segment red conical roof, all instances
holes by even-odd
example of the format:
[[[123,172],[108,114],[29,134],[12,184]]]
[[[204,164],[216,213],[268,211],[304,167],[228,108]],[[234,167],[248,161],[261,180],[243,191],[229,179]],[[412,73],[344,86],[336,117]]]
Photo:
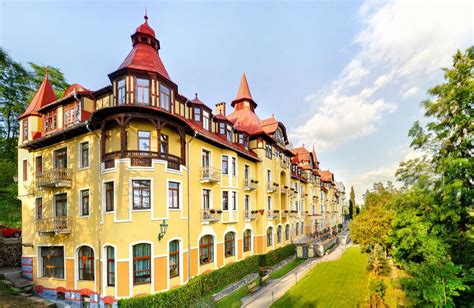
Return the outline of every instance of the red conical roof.
[[[236,98],[232,101],[231,105],[233,106],[238,102],[243,100],[247,100],[251,101],[256,107],[255,101],[254,103],[249,87],[245,73],[243,73],[240,84],[237,94]]]
[[[43,107],[57,100],[56,94],[55,93],[50,82],[49,83],[48,72],[46,68],[45,77],[43,81],[29,105],[25,112],[17,119],[21,119],[30,115],[40,116],[38,110]]]
[[[145,22],[137,28],[135,34],[132,34],[133,48],[121,65],[119,66],[119,70],[125,68],[129,68],[153,72],[157,73],[171,81],[171,79],[159,56],[159,41],[156,39],[154,30],[148,25],[148,18],[145,14]]]

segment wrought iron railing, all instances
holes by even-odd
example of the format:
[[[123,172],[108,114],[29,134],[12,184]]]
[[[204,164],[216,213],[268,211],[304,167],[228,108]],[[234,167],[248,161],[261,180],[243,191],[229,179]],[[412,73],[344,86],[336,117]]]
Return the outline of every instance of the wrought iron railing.
[[[73,173],[71,169],[65,168],[53,168],[55,169],[44,171],[42,173],[36,175],[36,182],[37,186],[42,187],[46,187],[50,186],[57,187],[71,187],[71,181]]]
[[[220,213],[217,213],[217,211],[213,209],[202,209],[201,212],[201,217],[203,222],[215,222],[220,220]]]
[[[70,233],[71,229],[72,217],[66,216],[64,217],[53,217],[45,218],[36,221],[36,228],[37,232],[44,233]]]
[[[245,178],[244,181],[244,190],[253,190],[257,189],[257,187],[258,181],[249,178]]]
[[[220,169],[208,166],[206,167],[202,167],[201,170],[201,181],[206,182],[219,182],[221,179],[221,171]]]
[[[168,168],[173,169],[179,170],[181,164],[184,164],[184,160],[180,157],[172,154],[166,153],[162,153],[150,151],[128,150],[123,151],[123,156],[121,151],[117,151],[111,152],[104,154],[103,160],[105,169],[114,168],[115,166],[115,159],[122,158],[130,158],[130,162],[131,166],[146,167],[152,167],[152,159],[159,159],[166,160]]]
[[[253,220],[257,219],[257,214],[259,214],[255,211],[248,210],[244,210],[244,218],[247,220]]]

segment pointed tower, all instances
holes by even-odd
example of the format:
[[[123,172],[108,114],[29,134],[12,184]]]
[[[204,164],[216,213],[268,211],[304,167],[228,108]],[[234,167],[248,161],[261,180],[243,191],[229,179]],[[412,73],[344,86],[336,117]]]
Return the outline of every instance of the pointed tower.
[[[125,68],[157,73],[170,81],[172,81],[159,55],[160,43],[155,35],[155,31],[148,25],[148,17],[145,13],[144,19],[145,19],[144,23],[137,27],[135,33],[131,36],[133,49],[132,49],[118,69],[119,71]]]
[[[22,115],[18,117],[21,127],[19,139],[19,143],[27,142],[42,136],[42,115],[37,111],[41,108],[57,100],[55,93],[49,80],[48,72],[46,68],[45,77],[38,90],[25,111]]]
[[[255,113],[255,109],[257,105],[253,99],[251,94],[245,73],[243,73],[240,84],[237,94],[236,98],[232,101],[231,106],[234,107],[234,111],[228,115],[228,119],[233,123],[235,128],[238,130],[245,132],[250,136],[259,133],[263,131],[260,124],[260,119]]]

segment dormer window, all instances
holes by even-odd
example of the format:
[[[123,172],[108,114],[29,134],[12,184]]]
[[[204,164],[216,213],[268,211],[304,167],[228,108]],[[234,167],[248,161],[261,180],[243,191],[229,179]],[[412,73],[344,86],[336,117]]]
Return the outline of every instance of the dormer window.
[[[266,157],[270,159],[272,159],[272,146],[270,144],[266,144]]]
[[[221,135],[225,135],[226,133],[226,126],[224,122],[219,122],[219,134]]]
[[[117,103],[120,105],[125,104],[126,92],[125,79],[122,79],[117,82]]]
[[[201,108],[199,107],[194,107],[193,110],[193,118],[195,122],[201,122]]]
[[[160,84],[160,107],[168,111],[170,111],[171,92],[170,89],[162,84]]]
[[[228,126],[227,124],[226,137],[227,140],[232,142],[232,128],[229,124]]]
[[[55,108],[54,110],[47,112],[45,116],[44,117],[44,128],[45,132],[47,132],[55,130],[57,127],[57,111]]]
[[[136,84],[136,103],[139,104],[145,105],[149,105],[149,86],[150,82],[148,79],[138,78],[137,77]]]
[[[207,130],[211,129],[210,128],[210,113],[208,111],[204,110],[203,111],[203,116],[202,118],[203,120],[202,124],[203,122],[203,128]]]

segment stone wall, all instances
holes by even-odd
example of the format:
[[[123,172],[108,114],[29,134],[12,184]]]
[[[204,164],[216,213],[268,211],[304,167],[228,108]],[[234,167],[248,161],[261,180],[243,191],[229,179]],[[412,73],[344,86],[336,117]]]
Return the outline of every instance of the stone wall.
[[[21,255],[22,253],[21,238],[5,238],[0,235],[0,268],[7,267],[21,267]]]

